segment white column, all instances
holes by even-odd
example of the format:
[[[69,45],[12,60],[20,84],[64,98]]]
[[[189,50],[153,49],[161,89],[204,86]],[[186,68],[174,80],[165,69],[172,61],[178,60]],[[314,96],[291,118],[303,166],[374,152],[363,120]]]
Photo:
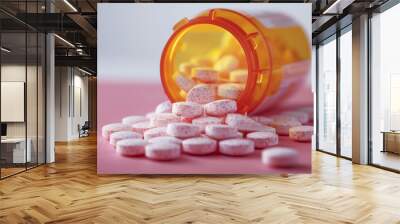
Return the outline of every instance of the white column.
[[[54,34],[50,33],[46,35],[46,163],[50,163],[55,162],[55,146],[54,142],[55,130],[55,45]],[[46,12],[54,12],[54,6],[51,1],[46,1]]]
[[[47,49],[46,56],[47,63],[46,78],[46,87],[47,85],[46,94],[46,147],[46,163],[51,163],[55,161],[55,147],[54,143],[55,129],[55,51],[54,34],[47,34],[46,39],[46,45]]]
[[[368,160],[368,38],[368,15],[363,15],[353,20],[352,27],[352,62],[353,66],[352,93],[353,97],[352,102],[352,159],[354,163],[363,164],[367,164]]]

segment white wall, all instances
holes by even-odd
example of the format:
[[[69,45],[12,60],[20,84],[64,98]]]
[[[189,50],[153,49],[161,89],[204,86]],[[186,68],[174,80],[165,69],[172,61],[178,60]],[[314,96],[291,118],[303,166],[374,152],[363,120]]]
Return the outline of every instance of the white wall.
[[[69,134],[69,126],[68,122],[69,112],[69,104],[68,100],[69,100],[68,90],[70,82],[69,69],[68,67],[56,67],[55,70],[55,141],[67,141],[69,137],[68,132]]]
[[[25,82],[26,69],[25,65],[11,64],[7,65],[2,65],[1,68],[1,81],[12,81]],[[7,123],[7,133],[8,137],[24,137],[25,135],[25,123],[23,122],[10,122],[12,123]],[[27,67],[28,71],[33,69],[31,68],[33,67]],[[1,110],[5,110],[8,108],[1,108]]]
[[[88,77],[75,68],[69,67],[56,67],[55,96],[55,141],[67,141],[79,138],[78,137],[78,124],[83,125],[84,122],[88,120]],[[78,106],[76,105],[81,105],[81,114]]]
[[[85,77],[81,76],[82,72],[77,75],[75,72],[74,78],[73,88],[74,90],[73,94],[72,99],[74,99],[72,111],[71,128],[72,126],[71,134],[73,138],[77,138],[79,134],[77,127],[79,123],[79,125],[83,125],[85,121],[88,121],[88,78],[86,75]],[[77,70],[74,71],[76,72]]]
[[[36,86],[36,80],[32,80],[30,76],[34,74],[36,77],[36,67],[32,66],[28,66],[15,64],[10,64],[6,65],[2,65],[1,70],[1,81],[11,81],[26,82],[25,77],[26,79],[26,70],[28,76],[29,86],[33,85]],[[25,122],[7,122],[7,133],[8,137],[25,137]],[[29,109],[28,112],[36,111],[36,105],[37,107],[36,100],[36,88],[27,88],[27,102],[28,106],[35,107]],[[32,122],[36,123],[37,116],[36,118],[36,113],[27,113],[28,122]],[[34,128],[33,124],[29,124],[27,129],[31,127],[36,130],[36,125]],[[1,110],[5,110],[8,108],[1,108]],[[31,132],[28,130],[28,136]],[[31,102],[35,102],[33,105]]]

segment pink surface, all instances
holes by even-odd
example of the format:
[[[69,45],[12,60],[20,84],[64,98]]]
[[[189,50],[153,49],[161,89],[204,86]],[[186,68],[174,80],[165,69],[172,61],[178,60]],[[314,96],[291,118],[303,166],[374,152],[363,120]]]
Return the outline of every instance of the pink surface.
[[[256,174],[279,173],[311,173],[311,144],[295,142],[286,137],[280,136],[280,142],[278,146],[286,146],[294,148],[299,152],[302,161],[299,167],[286,169],[269,167],[261,163],[261,150],[256,150],[256,152],[250,156],[242,157],[232,157],[215,154],[207,156],[194,156],[183,153],[178,160],[167,162],[154,161],[141,157],[136,158],[132,157],[124,157],[116,153],[114,148],[102,137],[100,132],[98,132],[97,163],[98,161],[97,170],[99,174]],[[113,82],[103,83],[99,81],[98,86],[98,124],[99,130],[103,125],[114,122],[119,122],[124,116],[133,115],[141,115],[153,111],[158,104],[166,99],[161,84],[139,83],[111,83]],[[301,102],[297,101],[296,106],[310,105],[312,102],[312,94],[305,93],[303,97],[297,94],[296,98],[303,99]],[[289,106],[293,108],[293,102]]]

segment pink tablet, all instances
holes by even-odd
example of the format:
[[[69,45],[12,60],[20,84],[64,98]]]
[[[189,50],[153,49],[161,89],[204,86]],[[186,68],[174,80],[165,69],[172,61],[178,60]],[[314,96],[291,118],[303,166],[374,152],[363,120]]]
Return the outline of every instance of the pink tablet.
[[[235,100],[223,99],[219,100],[217,100],[209,103],[204,106],[205,107],[205,111],[208,115],[215,116],[224,116],[229,113],[233,113],[236,112],[237,108],[237,105]]]
[[[180,156],[180,145],[175,144],[171,143],[166,143],[162,142],[164,143],[156,143],[148,144],[145,148],[145,156],[148,158],[153,160],[166,161],[178,159]]]
[[[150,120],[144,116],[134,115],[130,116],[127,116],[122,119],[122,122],[123,124],[132,125],[136,123],[147,121]]]
[[[166,136],[167,135],[166,131],[166,127],[156,127],[158,128],[153,128],[149,129],[144,132],[143,136],[145,140],[149,140],[149,139],[162,136]]]
[[[118,131],[120,132],[115,132],[110,135],[109,140],[110,144],[114,146],[116,145],[118,141],[125,139],[136,138],[142,138],[142,134],[136,132],[130,131]]]
[[[278,144],[278,135],[274,133],[270,132],[253,132],[247,134],[246,138],[254,142],[255,148],[261,149]]]
[[[147,144],[148,143],[144,140],[140,138],[136,139],[126,139],[118,141],[116,147],[116,152],[121,155],[126,156],[139,156],[144,155],[145,151],[145,147]]]
[[[165,101],[163,102],[158,105],[157,106],[155,110],[155,113],[171,113],[172,111],[172,105],[170,101]]]
[[[148,139],[148,142],[151,143],[171,143],[180,145],[182,142],[183,141],[175,137],[171,136],[158,136],[160,137],[156,137]]]
[[[219,117],[206,116],[202,117],[196,118],[191,121],[192,123],[193,124],[199,126],[202,132],[203,132],[205,131],[205,127],[210,124],[222,124],[224,119],[225,118]]]
[[[293,127],[289,129],[289,138],[296,141],[306,142],[310,142],[312,140],[313,130],[314,129],[313,126],[296,126],[298,127]]]
[[[266,128],[266,126],[262,125],[262,124],[255,121],[249,117],[246,116],[241,114],[231,113],[233,114],[228,114],[225,119],[225,123],[231,126],[236,128],[240,131],[245,132],[264,131]]]
[[[109,135],[114,132],[121,131],[127,131],[131,130],[131,129],[130,125],[125,124],[121,123],[112,123],[110,124],[104,125],[102,128],[102,136],[108,140],[109,139]]]
[[[271,124],[271,126],[275,128],[276,132],[280,135],[288,135],[289,133],[289,129],[293,127],[300,126],[301,126],[301,124],[297,119],[285,118],[281,117],[283,118],[279,118],[275,119],[274,120]]]
[[[224,140],[219,142],[219,150],[221,154],[232,156],[244,156],[252,154],[255,150],[253,141],[246,139],[227,139],[229,140]]]
[[[199,84],[195,86],[188,92],[186,99],[187,101],[194,102],[201,104],[209,103],[210,102],[215,100],[216,96],[216,91],[215,86],[206,84]]]
[[[216,151],[217,147],[217,141],[214,140],[206,137],[199,137],[195,138],[191,138],[187,139],[182,142],[182,148],[184,152],[195,155],[205,155],[210,154]]]
[[[222,124],[210,124],[212,125],[207,125],[205,128],[205,134],[210,137],[214,139],[220,140],[225,139],[234,138],[238,136],[238,132],[236,128],[228,125]]]
[[[142,134],[147,130],[153,127],[151,126],[149,121],[145,121],[143,122],[136,123],[131,126],[132,131],[137,132]]]
[[[263,163],[270,166],[279,167],[292,167],[298,165],[299,159],[299,153],[295,150],[291,148],[281,147],[275,147],[267,149],[266,149],[262,151],[262,163]]]
[[[200,104],[193,102],[177,102],[172,104],[172,113],[177,114],[175,115],[180,116],[186,118],[193,118],[201,116],[203,113],[203,106]]]
[[[167,129],[167,134],[178,138],[187,138],[196,137],[200,135],[201,131],[199,127],[195,125],[187,123],[179,122],[181,123],[172,123],[168,124]]]
[[[156,127],[164,127],[168,125],[169,123],[180,122],[181,118],[178,116],[172,113],[161,113],[159,114],[155,114],[150,118],[150,122],[151,126]]]

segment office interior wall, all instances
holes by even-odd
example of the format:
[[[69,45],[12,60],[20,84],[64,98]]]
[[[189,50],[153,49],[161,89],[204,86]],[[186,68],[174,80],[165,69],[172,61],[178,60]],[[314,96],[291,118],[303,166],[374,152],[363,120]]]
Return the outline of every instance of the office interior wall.
[[[89,102],[88,77],[76,68],[72,67],[56,67],[55,72],[55,123],[55,141],[67,141],[79,138],[78,125],[82,126],[86,120],[88,122],[89,114]]]
[[[55,141],[67,141],[68,139],[69,128],[68,123],[68,119],[70,115],[68,109],[69,111],[69,89],[70,77],[68,74],[68,67],[56,67],[55,70],[55,110]]]
[[[36,77],[36,66],[30,66],[28,65],[25,69],[25,65],[12,64],[6,65],[8,64],[3,64],[1,70],[2,77],[1,81],[16,81],[25,82],[25,74],[27,69],[27,100],[27,108],[29,108],[29,113],[27,113],[27,122],[36,122],[37,114],[35,112],[38,106],[42,108],[42,101],[40,106],[37,103],[36,86],[37,82]],[[7,137],[25,137],[25,126],[24,122],[7,122]],[[28,125],[28,132],[36,131],[36,125]]]
[[[25,86],[25,82],[1,82],[1,94],[2,98],[0,100],[2,108],[9,108],[6,110],[1,110],[1,122],[23,122],[24,120]]]
[[[75,68],[73,87],[74,85],[73,92],[73,101],[72,126],[72,134],[73,138],[77,138],[79,134],[78,125],[82,126],[85,122],[86,121],[88,121],[88,77],[79,72],[80,71]]]

